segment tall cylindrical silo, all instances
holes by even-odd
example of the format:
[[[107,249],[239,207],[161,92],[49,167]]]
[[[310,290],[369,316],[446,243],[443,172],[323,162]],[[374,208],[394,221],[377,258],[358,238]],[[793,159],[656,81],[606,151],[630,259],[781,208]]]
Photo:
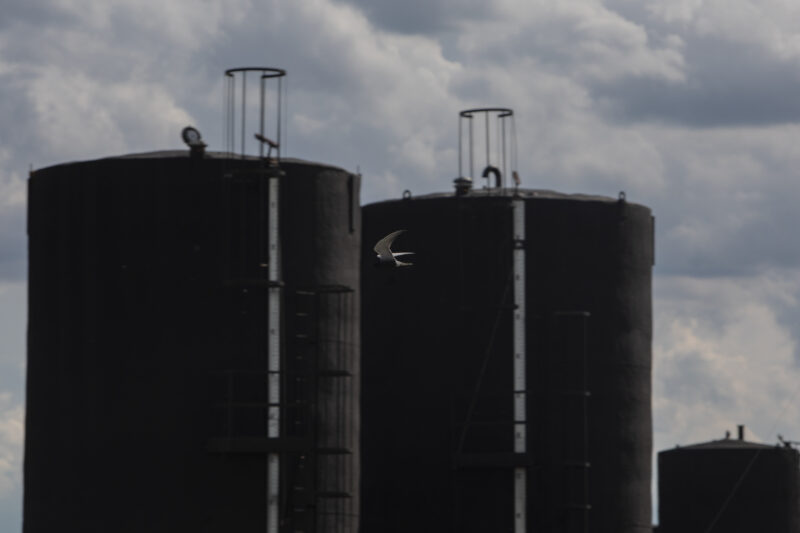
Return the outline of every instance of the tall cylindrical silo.
[[[359,392],[359,271],[360,239],[359,177],[334,167],[297,160],[276,161],[198,152],[198,158],[183,152],[160,152],[60,165],[34,172],[29,182],[29,331],[25,460],[24,531],[226,531],[356,531],[359,502],[359,423],[356,410]]]
[[[765,445],[746,441],[741,434],[739,439],[728,438],[661,451],[658,455],[659,533],[739,533],[758,531],[768,531],[776,533],[800,533],[800,455],[796,449],[786,446]]]
[[[653,218],[649,208],[615,198],[496,188],[472,191],[462,177],[456,194],[436,194],[375,203],[364,207],[362,298],[363,533],[413,531],[531,531],[644,533],[651,531],[651,273],[653,262]],[[413,266],[390,269],[372,268],[373,246],[382,236],[399,229],[408,230],[394,242],[393,251],[414,251]]]

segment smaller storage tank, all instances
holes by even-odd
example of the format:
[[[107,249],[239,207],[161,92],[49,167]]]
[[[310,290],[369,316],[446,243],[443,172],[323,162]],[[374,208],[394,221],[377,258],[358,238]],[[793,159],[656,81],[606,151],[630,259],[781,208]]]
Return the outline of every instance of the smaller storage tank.
[[[800,533],[800,517],[798,513],[798,451],[788,445],[765,445],[744,440],[744,428],[740,425],[738,438],[727,438],[663,451],[658,454],[660,533],[706,533],[721,532],[730,533],[747,532]]]

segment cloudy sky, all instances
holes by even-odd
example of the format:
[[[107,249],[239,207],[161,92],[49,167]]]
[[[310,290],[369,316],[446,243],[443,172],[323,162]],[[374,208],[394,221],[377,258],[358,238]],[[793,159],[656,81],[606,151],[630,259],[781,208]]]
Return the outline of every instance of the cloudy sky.
[[[657,218],[657,263],[655,271],[654,412],[656,449],[720,437],[739,422],[748,425],[752,439],[775,443],[777,433],[800,440],[800,378],[797,325],[800,320],[800,210],[800,4],[794,0],[488,0],[218,0],[85,0],[6,0],[0,20],[0,531],[19,531],[21,519],[21,445],[23,437],[26,304],[25,181],[29,168],[132,152],[182,147],[178,133],[187,123],[199,127],[213,150],[222,148],[222,74],[225,68],[248,65],[278,66],[288,70],[288,112],[284,154],[332,163],[364,173],[363,201],[450,189],[457,170],[456,117],[459,109],[489,105],[512,106],[517,116],[519,170],[525,186],[615,196],[624,189],[629,200],[651,206]]]

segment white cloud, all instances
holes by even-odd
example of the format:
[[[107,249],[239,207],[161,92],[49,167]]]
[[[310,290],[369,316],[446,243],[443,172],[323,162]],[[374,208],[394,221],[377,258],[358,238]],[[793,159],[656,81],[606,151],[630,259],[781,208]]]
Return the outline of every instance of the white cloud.
[[[664,2],[652,2],[647,4],[647,8],[649,12],[663,19],[669,23],[679,22],[686,23],[693,20],[697,12],[701,9],[706,0],[673,0]]]
[[[23,388],[25,366],[24,355],[26,339],[27,284],[23,281],[8,282],[0,280],[0,393],[13,389],[15,394],[21,397]]]
[[[761,46],[784,58],[800,58],[800,26],[797,21],[800,14],[800,6],[795,2],[783,0],[742,0],[735,2],[727,2],[723,0],[706,1],[692,13],[691,23],[695,31],[702,36],[721,37],[732,41]]]
[[[73,73],[53,66],[43,70],[31,83],[29,90],[39,137],[46,145],[42,148],[50,157],[62,159],[88,158],[137,151],[151,150],[175,144],[182,127],[192,122],[192,117],[180,107],[165,87],[152,83],[138,83],[128,80],[123,82],[103,83],[79,73]]]
[[[522,4],[518,2],[506,2],[505,20],[489,22],[493,26],[468,33],[461,38],[462,50],[497,60],[499,50],[505,50],[507,58],[531,55],[539,58],[543,67],[570,77],[592,82],[605,81],[629,76],[660,79],[671,83],[684,81],[684,60],[680,40],[668,39],[658,42],[653,40],[644,24],[624,17],[597,1],[533,2]]]
[[[13,209],[24,206],[27,201],[27,194],[26,183],[23,177],[23,172],[19,170],[15,170],[10,163],[12,157],[9,149],[0,146],[0,206],[7,209]]]
[[[392,172],[383,172],[381,173],[375,173],[364,176],[368,179],[373,179],[376,183],[377,189],[375,192],[377,199],[383,200],[400,198],[405,190],[409,190],[406,182]]]

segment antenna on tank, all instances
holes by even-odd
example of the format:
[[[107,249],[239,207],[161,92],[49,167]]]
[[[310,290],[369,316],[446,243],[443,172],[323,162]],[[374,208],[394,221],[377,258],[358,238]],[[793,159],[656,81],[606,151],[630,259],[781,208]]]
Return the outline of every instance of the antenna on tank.
[[[459,177],[454,180],[457,195],[467,194],[471,188],[475,173],[476,152],[480,151],[479,142],[483,141],[484,148],[483,152],[484,168],[480,176],[487,179],[486,189],[505,188],[505,178],[510,170],[516,189],[520,184],[519,175],[516,169],[516,130],[513,110],[508,108],[488,107],[463,110],[459,112],[458,133],[458,169]],[[481,132],[476,132],[475,121],[477,117],[482,124],[477,125]],[[468,173],[465,177],[464,165],[468,163]],[[492,123],[495,131],[493,136],[492,129]]]
[[[241,67],[225,70],[225,150],[228,158],[238,157],[244,159],[247,154],[247,139],[252,139],[248,133],[248,115],[257,114],[258,118],[257,127],[254,137],[257,142],[258,154],[259,158],[265,158],[264,145],[268,147],[266,157],[266,161],[271,161],[272,149],[276,151],[275,161],[280,160],[281,131],[284,90],[282,79],[286,76],[286,70],[268,67]],[[257,93],[257,100],[253,94],[248,102],[249,93]],[[271,115],[266,112],[268,108],[273,110]],[[277,83],[267,83],[274,79]],[[248,82],[249,73],[253,74]]]

